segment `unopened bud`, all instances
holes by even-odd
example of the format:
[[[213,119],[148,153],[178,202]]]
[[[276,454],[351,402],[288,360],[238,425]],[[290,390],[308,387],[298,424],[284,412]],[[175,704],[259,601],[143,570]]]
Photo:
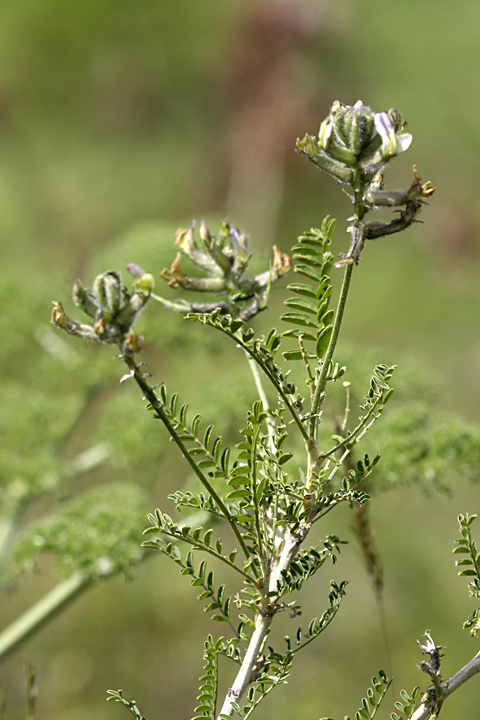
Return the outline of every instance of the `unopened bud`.
[[[345,148],[338,149],[339,152],[343,153],[341,159],[338,155],[336,144],[332,142],[329,147],[328,154],[321,148],[318,140],[313,136],[307,134],[303,139],[297,139],[296,146],[299,152],[303,154],[318,167],[331,175],[343,183],[350,184],[355,180],[351,166],[355,162],[356,157]],[[345,165],[345,156],[347,156],[348,163]],[[335,159],[333,156],[335,152]]]
[[[79,279],[77,279],[74,284],[73,289],[73,300],[76,306],[82,309],[90,317],[94,318],[98,309],[96,304]]]
[[[206,221],[202,220],[200,224],[199,234],[202,241],[208,249],[210,248],[213,238],[207,225]]]
[[[138,280],[136,284],[138,289],[145,293],[150,293],[153,289],[155,285],[155,279],[153,275],[148,273],[144,273]]]
[[[123,333],[127,333],[132,328],[138,317],[141,311],[149,300],[150,294],[142,292],[135,292],[130,296],[128,300],[123,306],[115,319],[115,324]]]
[[[219,235],[218,234],[218,238],[220,241],[220,245],[223,246],[228,239],[230,235],[230,226],[227,221],[225,221],[225,220],[221,222]]]
[[[114,315],[116,315],[120,309],[121,299],[121,294],[122,282],[119,273],[111,271],[104,274],[104,284],[107,307],[110,312]]]
[[[108,310],[113,314],[117,313],[120,307],[121,297],[121,290],[122,284],[121,277],[118,272],[112,270],[101,274],[96,277],[93,284],[93,293],[99,305],[103,308]]]
[[[127,271],[138,281],[134,285],[143,292],[148,293],[152,291],[155,285],[155,280],[153,275],[146,273],[142,267],[138,265],[133,263],[129,263],[126,267]]]
[[[140,266],[134,263],[128,263],[126,266],[127,271],[136,279],[142,277],[145,273],[144,269]]]
[[[374,130],[374,115],[371,109],[363,105],[362,101],[358,101],[353,107],[349,106],[340,106],[333,114],[333,119],[336,133],[347,149],[351,151],[357,157],[371,140]]]

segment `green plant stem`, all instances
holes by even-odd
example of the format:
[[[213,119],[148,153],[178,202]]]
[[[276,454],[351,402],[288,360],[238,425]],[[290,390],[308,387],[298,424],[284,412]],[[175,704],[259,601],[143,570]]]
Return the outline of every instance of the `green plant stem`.
[[[316,385],[311,408],[311,418],[309,422],[308,432],[309,437],[316,440],[318,427],[318,415],[323,399],[327,379],[328,371],[338,339],[342,322],[354,265],[353,263],[346,266],[345,269],[341,291],[336,311],[332,334],[322,366],[321,372]]]
[[[229,336],[234,338],[238,344],[243,348],[246,353],[256,361],[277,391],[283,402],[284,402],[306,442],[309,439],[308,434],[297,412],[290,401],[288,397],[268,367],[257,359],[253,349],[248,346],[238,337],[230,335]],[[216,327],[224,332],[226,331],[222,328]]]
[[[366,427],[368,422],[374,413],[381,400],[380,398],[364,417],[358,425],[339,443],[328,451],[322,454],[322,459],[326,459],[337,452],[341,448],[346,446],[348,450],[351,450],[361,436],[358,434]],[[350,442],[353,445],[349,446]]]
[[[135,361],[126,354],[123,358],[128,367],[132,370],[133,376],[135,380],[165,426],[187,462],[195,474],[220,508],[226,520],[230,526],[246,558],[250,558],[250,554],[247,548],[238,528],[223,501],[197,465],[191,456],[166,414],[160,401],[153,390],[146,381]],[[252,564],[252,572],[257,572]]]
[[[0,660],[4,660],[7,656],[15,650],[32,635],[58,614],[95,582],[78,571],[68,579],[61,582],[39,601],[7,627],[0,635]]]
[[[245,351],[245,354],[254,380],[256,388],[264,410],[267,415],[266,422],[270,448],[274,450],[273,438],[275,433],[275,424],[270,412],[270,405],[263,385],[261,376],[255,359]]]
[[[169,310],[185,314],[192,311],[191,304],[183,300],[175,301],[170,301],[160,296],[151,292],[150,297],[158,302],[163,305],[163,307]]]
[[[261,510],[259,504],[259,499],[257,495],[257,469],[256,464],[257,448],[259,429],[258,427],[254,440],[253,453],[252,476],[252,491],[254,505],[255,525],[258,544],[258,553],[262,563],[262,571],[265,575],[267,571],[267,560],[264,554],[262,538],[262,529],[260,525],[260,516]]]

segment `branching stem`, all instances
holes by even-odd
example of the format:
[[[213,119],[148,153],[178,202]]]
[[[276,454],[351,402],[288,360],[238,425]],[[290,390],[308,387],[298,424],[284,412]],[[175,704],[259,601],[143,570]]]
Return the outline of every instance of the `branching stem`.
[[[442,684],[443,700],[445,699],[476,674],[480,672],[480,652],[475,655],[473,659],[447,681]],[[436,698],[433,697],[428,701],[419,706],[412,716],[411,720],[426,720],[432,717],[432,713],[436,703]]]
[[[221,711],[223,715],[233,716],[234,710],[231,702],[238,702],[251,681],[253,669],[263,646],[275,613],[275,602],[272,598],[271,612],[265,613],[258,612],[253,633],[240,669],[231,688],[229,689]],[[300,543],[306,536],[308,529],[306,529],[300,539],[286,530],[283,547],[277,564],[270,575],[269,588],[270,593],[277,590],[277,581],[282,579],[281,573],[288,568],[299,549]]]
[[[252,348],[238,338],[234,337],[237,342],[254,361],[256,361],[275,388],[288,409],[293,418],[305,441],[309,440],[307,431],[300,418],[298,413],[285,392],[271,371],[265,364],[258,361]]]

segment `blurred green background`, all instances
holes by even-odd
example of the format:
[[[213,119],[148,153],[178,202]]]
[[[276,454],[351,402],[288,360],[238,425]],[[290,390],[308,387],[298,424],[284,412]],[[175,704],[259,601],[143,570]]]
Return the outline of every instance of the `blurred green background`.
[[[295,138],[316,131],[334,99],[351,105],[360,98],[377,111],[399,108],[415,138],[411,149],[397,160],[387,175],[387,187],[407,187],[413,165],[438,188],[420,223],[405,233],[367,245],[354,279],[343,337],[357,350],[376,348],[377,361],[400,364],[411,354],[442,381],[437,406],[480,423],[479,251],[480,247],[478,93],[480,5],[475,0],[387,3],[377,0],[258,1],[234,0],[87,0],[74,4],[59,0],[3,0],[0,10],[0,224],[2,299],[2,384],[47,392],[61,404],[90,382],[106,389],[65,450],[66,457],[98,439],[114,444],[118,425],[142,428],[149,451],[136,457],[138,434],[115,451],[114,462],[90,475],[76,491],[114,480],[138,481],[150,494],[150,510],[157,505],[170,512],[165,496],[185,482],[185,471],[155,423],[150,424],[135,389],[116,385],[120,372],[107,348],[94,348],[66,339],[78,362],[57,367],[39,341],[39,330],[47,331],[51,299],[66,300],[76,276],[89,283],[96,272],[149,258],[148,271],[157,274],[172,262],[174,228],[205,217],[213,225],[224,216],[250,233],[255,269],[265,269],[274,241],[286,253],[302,230],[318,226],[326,213],[338,218],[335,252],[345,251],[349,202],[332,180],[294,153]],[[123,688],[148,718],[191,717],[201,671],[203,640],[211,627],[176,568],[159,557],[136,569],[133,583],[118,577],[92,590],[30,642],[0,670],[7,718],[25,717],[22,660],[26,653],[39,673],[38,720],[114,719],[126,711],[104,701],[106,688]],[[412,489],[396,490],[375,499],[371,513],[386,572],[386,606],[396,690],[426,683],[415,666],[421,657],[415,641],[429,627],[437,643],[446,645],[445,678],[470,659],[479,648],[460,626],[475,604],[467,599],[466,580],[457,578],[450,550],[457,535],[456,514],[478,511],[478,486],[460,481],[450,497],[431,497]],[[386,663],[373,595],[352,542],[334,569],[326,568],[303,601],[305,620],[324,611],[329,578],[351,580],[338,620],[297,662],[288,685],[275,692],[257,712],[267,719],[353,715],[374,673]],[[151,307],[143,326],[151,371],[229,437],[255,395],[248,372],[223,340],[195,326],[180,327],[182,320]],[[1,606],[2,626],[54,584],[48,559],[41,574],[6,590]],[[446,703],[442,718],[477,718],[480,688],[475,678]],[[337,513],[324,528],[351,540],[348,513]],[[270,315],[259,318],[260,327],[270,327],[285,296],[284,285],[274,289]],[[49,511],[51,501],[45,501],[27,521]]]

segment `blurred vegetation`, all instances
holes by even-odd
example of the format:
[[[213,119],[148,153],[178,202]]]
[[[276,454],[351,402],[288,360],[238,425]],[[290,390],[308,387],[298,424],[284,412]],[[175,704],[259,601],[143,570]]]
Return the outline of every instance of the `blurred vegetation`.
[[[373,452],[401,425],[412,433],[405,446],[390,447],[390,460],[422,457],[417,471],[424,493],[406,486],[375,497],[371,513],[386,575],[386,610],[396,688],[419,684],[417,640],[427,627],[446,648],[445,673],[454,672],[475,653],[474,642],[460,626],[472,607],[451,560],[457,515],[478,509],[477,462],[453,476],[447,468],[466,445],[478,456],[478,431],[463,420],[441,419],[448,411],[479,423],[480,372],[479,305],[478,115],[478,29],[480,6],[473,0],[438,0],[435,6],[410,0],[398,5],[372,0],[275,3],[206,0],[202,3],[90,0],[75,5],[55,0],[5,0],[0,11],[0,266],[2,394],[0,476],[3,502],[24,502],[24,483],[50,495],[25,507],[22,523],[44,522],[52,510],[67,505],[103,484],[137,483],[150,497],[134,501],[149,511],[190,478],[165,437],[146,412],[135,388],[117,384],[123,370],[108,348],[88,347],[57,336],[49,324],[50,301],[68,295],[74,276],[89,283],[97,272],[135,261],[157,276],[174,258],[174,228],[204,217],[213,224],[224,215],[251,234],[255,268],[265,268],[275,241],[285,253],[303,230],[319,224],[326,212],[339,217],[335,252],[348,247],[344,220],[350,205],[333,183],[294,155],[295,137],[315,131],[333,100],[352,103],[359,99],[376,108],[398,107],[409,122],[418,170],[438,188],[419,225],[406,235],[368,244],[354,278],[344,328],[346,365],[369,352],[353,382],[361,397],[373,362],[398,363],[398,405],[395,396],[377,437],[372,433]],[[194,700],[207,624],[175,570],[157,557],[135,569],[134,583],[119,576],[95,587],[23,648],[38,670],[37,719],[115,718],[121,709],[104,703],[107,687],[123,687],[127,697],[136,697],[147,717],[187,715]],[[376,670],[386,662],[373,595],[353,542],[330,575],[336,580],[351,579],[339,619],[317,647],[308,650],[288,683],[261,708],[265,718],[298,716],[315,717],[353,711]],[[215,334],[151,306],[141,321],[149,370],[234,442],[233,429],[255,397],[255,388],[241,354]],[[54,585],[54,570],[48,557],[40,562],[42,572],[5,589],[1,615],[4,626]],[[20,652],[0,670],[7,718],[25,717],[24,679]],[[445,705],[442,717],[476,718],[478,687],[474,679]],[[68,464],[84,451],[100,445],[109,449],[103,461],[79,474]],[[256,324],[268,330],[285,295],[280,286]],[[391,169],[389,183],[410,181],[410,152]],[[322,530],[349,537],[347,513]],[[314,592],[304,600],[305,613],[318,614],[318,597]],[[443,460],[431,466],[430,448],[442,448]],[[435,491],[448,484],[450,498]],[[330,577],[317,592],[324,598]]]

